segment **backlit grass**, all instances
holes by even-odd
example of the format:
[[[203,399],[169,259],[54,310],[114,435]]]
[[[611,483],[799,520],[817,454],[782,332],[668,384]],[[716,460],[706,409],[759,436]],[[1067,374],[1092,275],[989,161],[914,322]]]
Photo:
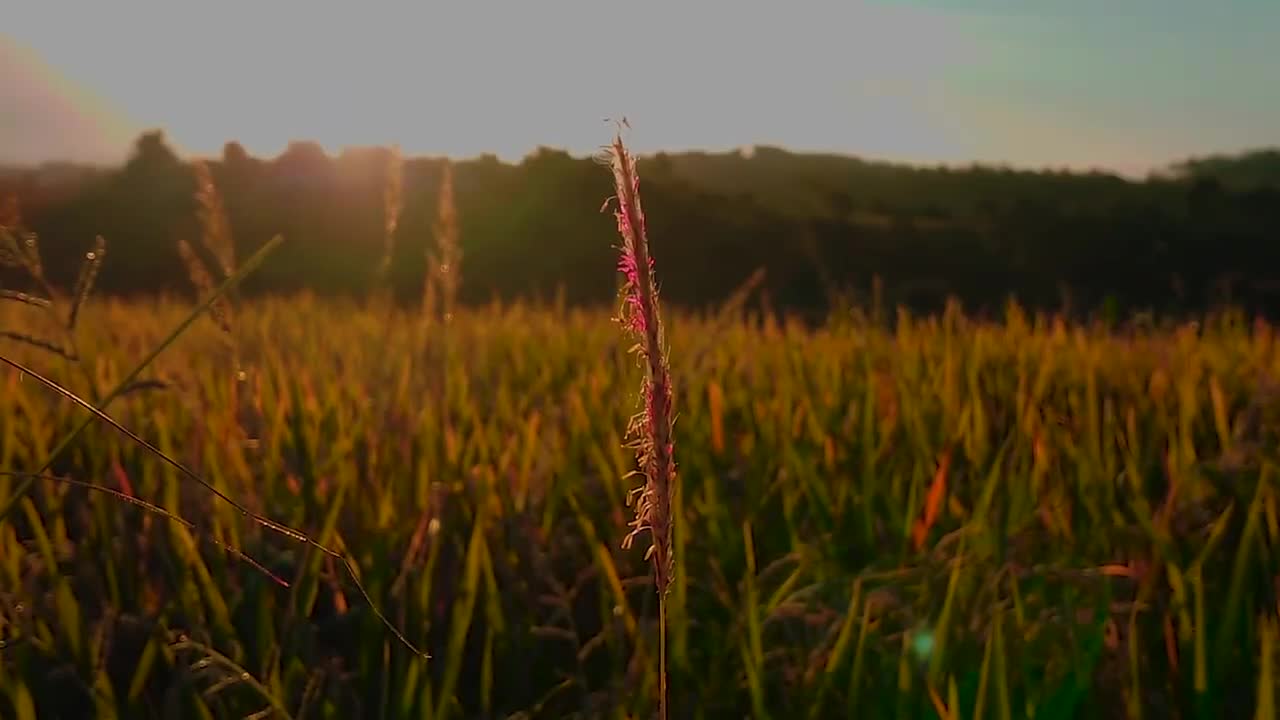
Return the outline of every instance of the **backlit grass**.
[[[935,319],[900,318],[890,330],[847,316],[814,329],[752,317],[667,314],[681,484],[675,507],[675,570],[667,602],[672,717],[1248,717],[1273,713],[1277,639],[1277,434],[1280,430],[1280,357],[1272,331],[1223,316],[1198,327],[1120,335],[1023,317],[1015,308],[1002,323],[976,323],[954,309]],[[234,353],[214,323],[204,318],[155,361],[144,378],[159,381],[113,402],[110,415],[241,503],[348,555],[377,606],[430,660],[416,656],[378,621],[336,559],[258,526],[104,424],[92,424],[17,508],[0,528],[0,713],[3,717],[501,717],[645,717],[657,710],[656,599],[644,543],[622,550],[635,509],[625,505],[635,461],[623,435],[637,404],[636,362],[608,313],[521,307],[457,310],[446,343],[415,315],[380,307],[296,298],[241,305]],[[0,351],[83,395],[114,386],[192,310],[185,305],[99,302],[80,310],[77,363],[13,342]],[[28,378],[0,372],[0,470],[33,472],[87,413]],[[0,304],[0,328],[41,335],[40,309]],[[192,525],[67,481],[90,483],[152,503]],[[21,481],[0,475],[0,500]],[[240,361],[254,369],[249,382],[236,381]],[[238,559],[224,547],[238,548],[266,570]]]

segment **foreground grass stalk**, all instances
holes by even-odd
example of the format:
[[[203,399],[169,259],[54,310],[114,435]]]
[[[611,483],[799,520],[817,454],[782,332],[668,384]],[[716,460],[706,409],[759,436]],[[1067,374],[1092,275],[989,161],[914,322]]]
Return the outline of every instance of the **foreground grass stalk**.
[[[433,282],[440,295],[442,318],[446,325],[452,323],[460,281],[462,253],[453,179],[453,165],[447,162],[444,166],[439,194],[435,235],[439,253],[430,255],[430,271]]]
[[[627,280],[619,320],[637,341],[633,349],[640,357],[645,370],[642,391],[643,410],[632,418],[628,431],[644,483],[632,492],[638,499],[632,531],[623,542],[624,548],[629,547],[636,535],[646,530],[650,531],[652,543],[647,555],[653,562],[659,614],[659,719],[668,717],[668,695],[666,661],[666,599],[674,568],[672,549],[672,501],[676,484],[672,437],[673,395],[659,308],[658,290],[649,249],[634,160],[618,134],[609,150],[616,192],[616,219],[623,242],[619,267]]]
[[[227,293],[258,267],[283,241],[283,237],[277,235],[256,252],[244,265],[222,283],[180,323],[109,393],[101,401],[91,404],[90,410],[102,412],[115,400],[121,396],[136,382],[143,372],[195,322]],[[91,414],[59,441],[42,465],[30,475],[23,478],[0,510],[0,526],[30,490],[36,480],[35,476],[47,473],[56,461],[85,429],[97,419]]]

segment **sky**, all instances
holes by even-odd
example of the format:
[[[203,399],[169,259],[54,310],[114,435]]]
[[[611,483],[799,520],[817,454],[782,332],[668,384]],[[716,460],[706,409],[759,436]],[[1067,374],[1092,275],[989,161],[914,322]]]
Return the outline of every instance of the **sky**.
[[[1136,175],[1187,157],[1280,145],[1280,0],[879,0],[633,0],[451,1],[327,3],[180,0],[89,3],[67,0],[0,0],[0,161],[70,160],[108,162],[123,159],[139,131],[161,127],[174,147],[185,154],[218,154],[227,140],[239,140],[251,153],[273,157],[292,140],[313,140],[336,152],[345,146],[399,143],[409,153],[469,157],[488,152],[515,161],[542,145],[591,154],[612,137],[606,118],[628,117],[635,151],[724,150],[761,144],[906,162],[1096,169]]]

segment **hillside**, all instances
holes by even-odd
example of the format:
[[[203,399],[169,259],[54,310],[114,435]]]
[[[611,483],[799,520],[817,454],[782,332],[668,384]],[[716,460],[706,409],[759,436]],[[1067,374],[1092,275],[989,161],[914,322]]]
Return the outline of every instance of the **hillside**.
[[[997,311],[1011,295],[1036,308],[1196,312],[1226,300],[1252,311],[1275,312],[1280,304],[1280,185],[1268,184],[1269,151],[1228,159],[1188,161],[1181,172],[1139,182],[1099,173],[1035,172],[983,167],[918,167],[763,147],[747,153],[660,153],[639,162],[655,245],[667,260],[661,276],[671,302],[689,306],[717,305],[758,270],[766,273],[756,301],[805,314],[828,312],[852,296],[865,299],[878,277],[885,302],[931,311],[952,295],[975,309]],[[574,305],[612,303],[610,218],[595,212],[608,192],[608,177],[594,161],[545,148],[512,165],[488,156],[454,163],[464,260],[463,301],[563,296]],[[279,232],[290,242],[248,285],[251,292],[309,290],[325,294],[364,295],[372,289],[383,248],[383,204],[389,151],[354,147],[333,158],[316,144],[299,142],[274,159],[254,158],[233,142],[210,165],[226,203],[239,251],[245,254]],[[191,166],[171,150],[160,132],[141,136],[127,165],[109,170],[57,166],[0,174],[0,195],[17,195],[29,226],[44,238],[53,274],[71,279],[84,249],[99,232],[108,239],[112,259],[99,278],[105,292],[188,292],[175,244],[196,234]],[[391,290],[407,301],[420,297],[426,252],[434,243],[435,202],[445,158],[407,158],[404,163],[404,209],[395,240]]]

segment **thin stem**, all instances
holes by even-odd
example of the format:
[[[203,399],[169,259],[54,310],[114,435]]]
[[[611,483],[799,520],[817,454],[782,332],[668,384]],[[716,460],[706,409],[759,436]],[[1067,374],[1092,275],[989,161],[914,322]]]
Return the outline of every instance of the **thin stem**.
[[[659,593],[658,598],[659,628],[659,709],[658,716],[659,720],[667,720],[669,699],[667,676],[667,625],[665,593]]]

